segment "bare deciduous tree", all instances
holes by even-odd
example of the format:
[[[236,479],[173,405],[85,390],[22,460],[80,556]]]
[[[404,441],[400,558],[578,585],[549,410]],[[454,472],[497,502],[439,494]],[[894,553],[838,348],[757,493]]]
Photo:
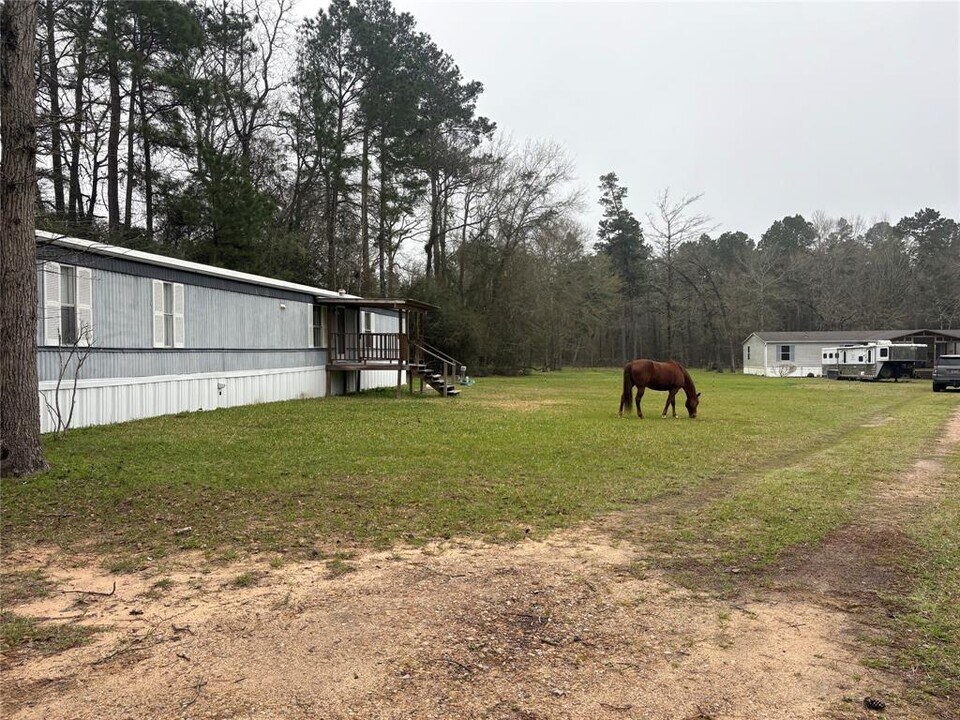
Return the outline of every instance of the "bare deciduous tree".
[[[690,207],[701,198],[702,194],[681,197],[678,201],[671,199],[669,187],[660,194],[655,204],[655,211],[647,214],[649,232],[647,236],[657,251],[656,259],[663,271],[661,279],[653,286],[658,289],[664,304],[666,345],[666,355],[673,358],[674,352],[673,343],[677,277],[676,268],[676,258],[677,248],[683,243],[712,231],[711,220],[707,215],[691,214]]]

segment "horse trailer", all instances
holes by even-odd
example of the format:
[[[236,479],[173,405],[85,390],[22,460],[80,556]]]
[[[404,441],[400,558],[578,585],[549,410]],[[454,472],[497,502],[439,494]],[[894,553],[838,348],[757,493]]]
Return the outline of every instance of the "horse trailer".
[[[911,343],[893,343],[889,341],[879,341],[867,343],[826,348],[822,349],[822,376],[833,379],[868,380],[891,379],[896,380],[902,377],[911,377],[915,367],[923,363],[922,351],[927,345]]]

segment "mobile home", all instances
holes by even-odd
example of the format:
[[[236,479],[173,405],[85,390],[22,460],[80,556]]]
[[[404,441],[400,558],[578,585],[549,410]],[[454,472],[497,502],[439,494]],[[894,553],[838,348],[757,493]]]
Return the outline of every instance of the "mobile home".
[[[116,422],[165,414],[299,398],[327,396],[408,383],[424,365],[422,323],[431,305],[404,299],[366,299],[338,292],[73,238],[37,232],[38,309],[37,335],[41,430],[55,430],[69,417],[73,427]]]

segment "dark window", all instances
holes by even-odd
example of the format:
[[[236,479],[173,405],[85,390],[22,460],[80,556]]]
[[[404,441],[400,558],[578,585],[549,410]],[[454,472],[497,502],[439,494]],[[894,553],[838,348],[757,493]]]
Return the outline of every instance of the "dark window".
[[[312,308],[312,321],[311,325],[312,329],[312,347],[321,347],[322,343],[321,323],[322,315],[322,306],[318,305],[314,305]]]
[[[61,345],[72,345],[77,342],[77,328],[76,293],[77,288],[76,275],[76,268],[72,266],[61,265],[60,291],[61,335]]]
[[[879,356],[882,358],[888,357],[889,352],[889,348],[880,348],[879,351]]]
[[[173,283],[163,282],[163,308],[165,335],[165,339],[164,346],[169,347],[174,347],[174,316]]]
[[[788,345],[779,345],[779,357],[780,361],[790,361],[793,359],[792,352],[792,346]]]

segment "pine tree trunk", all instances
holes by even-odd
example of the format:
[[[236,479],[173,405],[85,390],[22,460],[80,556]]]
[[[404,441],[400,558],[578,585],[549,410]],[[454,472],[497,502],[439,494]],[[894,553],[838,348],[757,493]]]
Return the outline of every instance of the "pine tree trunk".
[[[378,248],[378,265],[379,295],[383,297],[387,296],[388,283],[385,264],[387,216],[388,207],[387,202],[387,190],[388,176],[386,151],[384,134],[381,130],[380,139],[379,163],[380,169],[379,218],[377,244]]]
[[[371,287],[369,249],[370,240],[369,223],[369,129],[364,128],[362,140],[361,175],[361,226],[360,295],[365,296],[371,292]]]
[[[128,107],[127,130],[127,152],[126,165],[127,163],[125,190],[124,217],[123,226],[125,232],[129,233],[131,226],[132,204],[133,190],[135,174],[134,170],[135,154],[136,120],[137,116],[136,109],[136,91],[139,83],[134,70],[131,74],[130,91]]]
[[[54,192],[55,211],[58,216],[62,216],[65,212],[64,180],[62,158],[61,113],[59,98],[59,81],[54,26],[54,0],[46,0],[45,9],[47,56],[48,66],[48,87],[50,95],[50,106],[52,173]]]
[[[69,187],[68,218],[74,222],[84,217],[84,212],[80,182],[80,152],[81,148],[84,112],[83,97],[83,88],[86,80],[87,42],[89,31],[89,26],[84,24],[75,41],[77,48],[76,72],[74,94],[74,115],[70,137]]]
[[[152,240],[154,230],[153,195],[151,145],[149,136],[146,109],[146,104],[144,98],[142,79],[138,79],[137,95],[138,99],[140,119],[140,132],[143,148],[144,168],[143,172],[144,184],[145,212],[146,229],[148,239]]]
[[[109,98],[110,115],[107,145],[107,184],[108,230],[111,234],[118,233],[120,228],[119,186],[119,138],[121,118],[119,51],[117,34],[118,26],[117,19],[119,8],[115,3],[109,3],[106,10],[106,26],[109,43],[108,52]]]
[[[0,130],[2,153],[0,160],[0,325],[0,469],[0,474],[20,476],[34,473],[47,468],[40,442],[40,435],[36,341],[37,287],[34,207],[36,182],[36,88],[34,68],[37,1],[33,0],[5,0],[0,8]]]

